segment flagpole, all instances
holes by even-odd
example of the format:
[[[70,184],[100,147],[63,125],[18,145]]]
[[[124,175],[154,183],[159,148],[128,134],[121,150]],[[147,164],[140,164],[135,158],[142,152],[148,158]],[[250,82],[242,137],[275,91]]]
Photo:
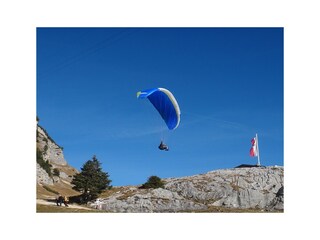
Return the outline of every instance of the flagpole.
[[[257,166],[260,166],[260,154],[258,142],[258,135],[256,132],[256,141],[257,153],[258,161]]]

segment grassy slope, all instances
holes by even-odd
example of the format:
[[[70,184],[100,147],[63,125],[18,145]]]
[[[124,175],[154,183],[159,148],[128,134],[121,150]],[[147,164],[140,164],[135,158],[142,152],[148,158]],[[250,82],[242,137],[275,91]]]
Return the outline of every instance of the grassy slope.
[[[97,210],[95,209],[85,209],[71,208],[63,206],[59,207],[53,204],[51,205],[47,205],[37,204],[37,213],[105,213],[107,212]],[[195,211],[191,213],[267,213],[264,211],[262,211],[258,209],[231,209],[219,207],[213,207],[205,211]],[[284,211],[279,211],[280,214]]]
[[[94,209],[91,209],[73,208],[62,206],[56,206],[54,202],[52,205],[47,205],[37,204],[36,211],[38,213],[87,213],[102,212]]]

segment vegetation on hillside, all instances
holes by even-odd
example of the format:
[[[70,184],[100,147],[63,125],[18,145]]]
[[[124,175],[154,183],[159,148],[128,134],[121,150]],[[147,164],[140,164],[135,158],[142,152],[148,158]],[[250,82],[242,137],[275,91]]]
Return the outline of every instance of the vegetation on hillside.
[[[53,170],[53,174],[54,176],[58,176],[59,178],[60,174],[60,170],[58,168],[54,168]]]
[[[164,186],[164,182],[161,180],[162,179],[156,176],[152,176],[148,178],[147,182],[143,184],[140,188],[144,189],[153,188],[163,188]]]
[[[102,191],[112,187],[111,184],[110,186],[111,181],[107,172],[102,172],[101,164],[95,156],[93,156],[92,160],[88,160],[81,169],[81,172],[75,175],[71,183],[74,184],[73,189],[77,191],[82,192],[81,196],[79,196],[79,202],[84,203],[96,199]]]
[[[48,159],[46,162],[43,158],[43,154],[41,150],[37,148],[37,152],[36,156],[37,158],[37,162],[40,166],[42,168],[47,172],[50,177],[52,177],[52,166],[49,162]]]

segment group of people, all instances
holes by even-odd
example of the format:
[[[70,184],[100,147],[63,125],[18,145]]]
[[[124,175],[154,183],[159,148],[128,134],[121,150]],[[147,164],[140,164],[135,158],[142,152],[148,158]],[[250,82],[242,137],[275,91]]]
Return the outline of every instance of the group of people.
[[[56,202],[57,206],[61,206],[62,204],[63,202],[65,206],[68,207],[69,199],[67,196],[62,196],[60,193],[56,198]]]

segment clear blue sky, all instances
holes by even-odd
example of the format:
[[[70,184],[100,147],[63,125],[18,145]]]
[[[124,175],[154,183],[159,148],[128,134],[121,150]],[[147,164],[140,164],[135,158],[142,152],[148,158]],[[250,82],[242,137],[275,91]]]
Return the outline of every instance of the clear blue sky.
[[[37,114],[40,119],[40,123],[57,143],[64,148],[64,154],[68,163],[79,170],[84,163],[95,155],[102,164],[103,170],[108,172],[113,186],[143,184],[151,174],[162,178],[192,175],[223,168],[230,168],[244,163],[255,164],[258,160],[249,156],[250,141],[258,132],[261,161],[261,165],[283,165],[284,152],[283,147],[284,132],[283,83],[283,28],[37,28]],[[180,126],[174,131],[167,130],[164,122],[148,100],[136,99],[136,92],[142,90],[156,87],[168,88],[175,96],[180,106],[181,112]],[[159,151],[158,146],[162,136],[170,148],[169,152]]]

